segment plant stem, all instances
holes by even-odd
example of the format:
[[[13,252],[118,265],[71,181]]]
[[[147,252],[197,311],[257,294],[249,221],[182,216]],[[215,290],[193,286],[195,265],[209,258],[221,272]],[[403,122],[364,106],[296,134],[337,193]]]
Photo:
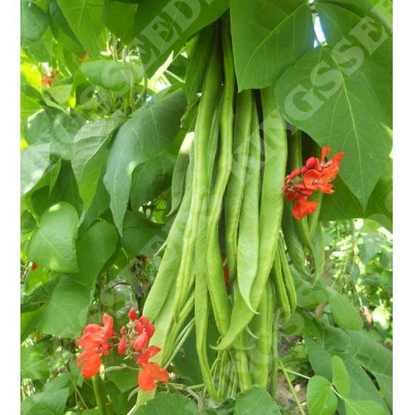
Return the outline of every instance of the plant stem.
[[[111,403],[109,402],[107,397],[105,384],[102,380],[99,374],[93,376],[92,381],[94,392],[98,407],[102,414],[103,415],[114,415],[111,407]]]
[[[297,394],[289,378],[287,371],[284,366],[281,360],[279,360],[279,366],[280,366],[286,380],[293,395],[295,401],[298,407],[301,414],[302,415],[306,415],[302,407]]]

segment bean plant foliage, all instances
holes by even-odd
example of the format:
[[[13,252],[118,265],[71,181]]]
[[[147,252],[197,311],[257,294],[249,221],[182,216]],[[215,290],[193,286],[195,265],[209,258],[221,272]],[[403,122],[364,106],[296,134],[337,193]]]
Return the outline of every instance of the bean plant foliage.
[[[392,167],[391,75],[392,71],[392,0],[21,0],[21,413],[66,415],[231,414],[387,415],[392,413],[391,297]],[[290,404],[280,398],[282,386],[291,394]]]

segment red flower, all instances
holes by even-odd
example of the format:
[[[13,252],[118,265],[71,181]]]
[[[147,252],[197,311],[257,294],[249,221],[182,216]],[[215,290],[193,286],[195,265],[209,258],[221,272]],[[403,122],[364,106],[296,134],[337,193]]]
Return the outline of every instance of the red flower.
[[[303,177],[306,188],[313,190],[319,190],[323,193],[330,194],[334,192],[332,189],[333,185],[329,183],[332,179],[331,180],[331,175],[326,172],[328,171],[319,172],[313,169],[306,172]]]
[[[109,338],[113,336],[113,319],[104,313],[103,319],[104,327],[96,324],[90,324],[85,327],[82,337],[76,341],[81,347],[85,349],[78,358],[77,365],[82,367],[81,373],[86,378],[90,378],[99,372],[99,369],[102,362],[102,354],[109,356],[109,351],[112,346],[107,342]]]
[[[334,155],[331,160],[325,160],[327,155],[332,149],[326,145],[322,147],[320,160],[315,157],[309,157],[303,167],[294,169],[285,179],[285,184],[282,188],[288,201],[294,201],[293,212],[293,216],[298,220],[315,211],[319,205],[314,201],[309,201],[308,199],[316,190],[328,194],[334,193],[332,183],[339,171],[339,165],[344,155],[344,151]]]
[[[166,382],[169,378],[169,375],[167,371],[155,362],[151,362],[147,363],[141,363],[142,369],[139,373],[138,378],[138,383],[140,388],[144,391],[150,391],[155,389],[157,385],[156,386],[156,381]]]
[[[294,205],[293,208],[292,212],[294,217],[298,220],[302,219],[303,217],[312,213],[316,210],[318,206],[317,202],[313,201],[309,201],[307,198],[303,198],[297,200]]]
[[[144,363],[148,363],[148,360],[153,357],[160,352],[161,349],[158,347],[154,345],[151,345],[140,354],[138,355],[136,359],[136,363],[141,365]]]

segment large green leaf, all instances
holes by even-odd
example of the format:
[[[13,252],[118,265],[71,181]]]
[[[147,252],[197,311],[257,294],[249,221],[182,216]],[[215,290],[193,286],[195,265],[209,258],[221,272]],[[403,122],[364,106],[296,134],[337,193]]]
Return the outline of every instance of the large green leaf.
[[[20,17],[21,18],[20,29],[21,32],[20,37],[21,46],[24,48],[28,46],[32,45],[37,42],[41,39],[48,26],[48,15],[44,11],[34,4],[29,0],[21,0]]]
[[[229,0],[188,0],[184,1],[178,0],[159,0],[157,3],[152,0],[144,0],[140,2],[137,12],[136,27],[136,34],[141,51],[144,68],[149,76],[153,75],[158,68],[164,63],[172,51],[177,52],[183,46],[185,41],[193,34],[218,19],[225,11],[228,8]]]
[[[106,159],[106,148],[108,143],[116,129],[123,123],[124,119],[120,117],[115,118],[107,118],[99,119],[94,122],[86,124],[80,129],[74,140],[74,154],[72,160],[72,166],[78,185],[80,195],[84,203],[84,209],[87,210],[90,206],[95,195],[97,186],[101,171]]]
[[[106,49],[106,38],[105,27],[102,20],[103,6],[103,0],[57,0],[61,10],[74,34],[90,56],[99,55],[100,52]]]
[[[281,413],[276,403],[273,398],[269,395],[267,391],[262,388],[258,385],[254,385],[236,397],[235,406],[235,415],[249,415],[257,413],[259,407],[262,415],[280,415]]]
[[[350,378],[347,371],[346,367],[341,357],[337,356],[333,356],[332,359],[333,384],[336,388],[338,392],[343,398],[347,398],[350,393]]]
[[[170,186],[174,166],[176,158],[171,153],[166,151],[156,157],[141,164],[136,168],[133,174],[132,180],[130,197],[133,210],[137,210],[145,203],[154,199]]]
[[[20,176],[21,184],[21,196],[31,191],[44,175],[49,165],[50,145],[45,143],[39,143],[41,144],[32,145],[21,152],[20,160],[21,164],[21,172]]]
[[[73,150],[73,141],[75,136],[79,129],[80,125],[72,118],[62,111],[50,108],[39,111],[29,117],[25,126],[25,139],[29,144],[50,143],[50,152],[63,159],[69,160],[72,156]]]
[[[98,85],[119,96],[123,96],[131,93],[131,90],[134,84],[138,84],[142,78],[143,74],[143,69],[141,63],[133,60],[125,61],[105,60],[102,59],[98,60],[88,60],[80,66],[81,71],[90,79],[93,84]]]
[[[104,182],[111,199],[110,205],[115,223],[120,233],[122,233],[123,221],[129,198],[133,172],[138,165],[156,157],[173,145],[175,137],[179,130],[181,117],[184,111],[186,103],[186,98],[183,90],[178,90],[166,96],[142,107],[135,112],[130,120],[121,127],[117,134],[109,154]]]
[[[59,415],[63,415],[65,410],[67,400],[69,396],[69,388],[55,390],[54,393],[42,392],[32,395],[22,403],[21,408],[21,415],[43,415],[48,414]]]
[[[348,331],[351,342],[351,348],[350,353],[359,363],[375,377],[386,401],[391,408],[392,406],[392,374],[393,366],[392,352],[372,339],[368,334],[362,331]]]
[[[68,23],[63,13],[56,0],[50,0],[49,12],[51,28],[54,36],[57,41],[62,48],[73,53],[79,57],[83,56],[85,53],[83,46],[79,42],[71,28]]]
[[[271,85],[276,80],[283,69],[292,64],[307,51],[312,49],[315,36],[313,28],[312,16],[309,6],[305,0],[294,0],[282,2],[275,2],[267,0],[232,0],[230,5],[232,36],[234,51],[235,67],[239,90],[255,88],[263,88]]]
[[[292,124],[306,132],[320,145],[328,145],[336,151],[344,150],[345,155],[340,168],[340,176],[365,210],[369,198],[383,170],[391,149],[391,95],[390,74],[382,67],[376,64],[359,48],[360,54],[350,56],[346,52],[327,47],[318,47],[302,57],[279,78],[276,84],[276,99],[283,113]],[[350,68],[350,59],[355,64]]]
[[[95,280],[106,264],[114,254],[118,245],[118,234],[115,227],[107,222],[101,220],[96,222],[91,228],[78,239],[77,246],[77,252],[79,267],[79,274],[81,279],[85,286],[92,288],[95,282]]]
[[[348,399],[345,401],[346,413],[348,415],[387,415],[389,414],[381,405],[376,402],[372,401],[361,401]]]
[[[151,256],[155,254],[165,240],[167,236],[164,226],[154,223],[147,219],[140,212],[127,212],[124,223],[123,234],[121,241],[123,247],[131,254],[136,256],[139,255]]]
[[[392,167],[392,159],[387,159],[386,168],[380,177],[370,197],[366,210],[363,210],[357,199],[346,186],[343,181],[339,178],[334,182],[334,194],[324,196],[319,219],[322,221],[331,221],[356,218],[365,218],[375,220],[387,229],[392,232],[392,202],[393,190]]]
[[[69,373],[62,373],[51,379],[43,385],[43,391],[30,395],[27,399],[22,402],[21,409],[21,415],[63,415],[66,405],[67,400],[70,394],[70,389],[73,388],[73,384],[74,380]]]
[[[370,59],[385,68],[392,75],[392,28],[385,18],[384,12],[385,8],[380,3],[378,8],[374,7],[369,0],[317,0],[316,5],[326,39],[329,45],[335,45],[344,52],[344,46],[348,46],[352,44],[370,55]],[[357,48],[353,52],[354,58],[357,59]],[[386,2],[377,2],[381,3],[385,6]]]
[[[73,273],[78,271],[78,266],[76,257],[75,242],[77,235],[78,215],[74,207],[67,203],[60,203],[51,207],[42,215],[38,229],[34,233],[29,243],[27,257],[32,261],[53,270],[65,273]]]
[[[306,346],[308,355],[309,361],[313,370],[316,375],[320,375],[331,380],[332,376],[332,358],[330,354],[318,343],[313,340],[308,336],[304,336]]]
[[[363,327],[363,321],[357,308],[353,306],[349,300],[343,295],[327,286],[327,290],[330,292],[329,301],[330,307],[334,321],[340,327],[344,329],[359,330]]]
[[[336,395],[332,389],[330,381],[324,377],[318,375],[314,375],[309,381],[307,387],[307,404],[310,415],[332,415],[336,411],[338,400]]]
[[[156,397],[138,408],[134,413],[134,415],[167,415],[165,414],[174,415],[198,415],[201,413],[194,402],[180,394],[176,393],[172,394],[163,392],[156,395]]]
[[[354,358],[349,355],[343,355],[342,358],[345,365],[348,373],[350,377],[350,399],[363,400],[371,400],[376,402],[383,407],[387,414],[389,413],[388,408],[384,400],[380,394],[372,380],[367,373],[359,364]]]
[[[123,42],[127,44],[133,40],[135,31],[135,15],[137,11],[138,4],[137,0],[129,1],[131,2],[120,1],[104,0],[103,18],[104,22],[108,29],[118,37],[120,37]]]
[[[43,343],[28,345],[21,348],[20,362],[21,368],[21,374],[22,378],[39,379],[47,379],[50,374],[50,350],[47,350],[48,346],[48,343],[44,342]]]
[[[38,331],[62,337],[74,338],[79,336],[87,321],[88,313],[93,296],[95,282],[97,277],[107,262],[114,254],[118,244],[118,235],[114,226],[101,220],[91,227],[77,242],[77,254],[79,266],[79,274],[71,276],[63,276],[57,285],[38,325]]]

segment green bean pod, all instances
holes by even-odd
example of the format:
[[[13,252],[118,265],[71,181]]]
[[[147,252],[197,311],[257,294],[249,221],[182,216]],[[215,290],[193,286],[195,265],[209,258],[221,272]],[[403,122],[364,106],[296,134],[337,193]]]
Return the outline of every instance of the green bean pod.
[[[311,276],[311,272],[306,265],[307,261],[304,247],[298,236],[294,221],[296,221],[292,214],[291,209],[289,202],[285,202],[282,224],[282,228],[287,249],[290,258],[294,266],[301,275]]]
[[[280,236],[278,246],[278,254],[280,259],[281,269],[284,284],[287,295],[289,300],[291,314],[296,308],[297,306],[297,295],[292,273],[290,267],[288,263],[286,254],[284,248],[284,240]]]
[[[273,284],[275,289],[276,303],[276,309],[277,315],[285,319],[289,317],[291,313],[291,306],[290,301],[288,297],[284,280],[283,275],[280,255],[276,255],[274,260],[274,264],[271,272],[271,276]]]
[[[253,287],[257,273],[259,258],[259,216],[260,194],[261,168],[261,146],[258,121],[258,117],[255,104],[252,108],[252,121],[248,164],[246,170],[245,187],[243,197],[242,205],[239,209],[241,213],[239,226],[237,258],[237,279],[240,293],[246,304],[251,311],[255,312],[251,303],[251,291]]]
[[[197,245],[196,268],[195,291],[195,321],[196,349],[202,376],[207,390],[213,399],[220,401],[220,396],[215,386],[214,380],[211,373],[207,351],[207,335],[209,316],[209,306],[208,301],[209,295],[208,291],[205,271],[206,267],[206,256],[199,250],[203,250],[205,246],[206,224],[205,220],[201,222],[200,235]]]
[[[228,27],[229,21],[224,18],[223,27],[222,43],[223,55],[224,87],[220,117],[220,145],[216,176],[212,192],[210,195],[207,221],[206,240],[206,255],[208,259],[206,262],[206,275],[208,288],[214,316],[218,330],[223,336],[227,332],[230,320],[230,304],[224,280],[222,255],[220,245],[218,230],[219,223],[222,211],[222,205],[225,192],[231,171],[232,161],[233,124],[234,114],[235,76],[231,45],[230,31]]]
[[[255,286],[251,293],[251,305],[256,310],[261,300],[273,263],[276,251],[284,203],[284,196],[282,190],[284,183],[286,169],[287,153],[286,124],[281,114],[276,106],[272,88],[268,88],[261,91],[263,115],[264,145],[264,162],[260,214],[260,250],[258,271],[254,284]],[[245,329],[255,314],[245,303],[240,294],[235,296],[235,302],[232,311],[230,328],[217,348],[222,349],[230,347],[240,332]],[[247,251],[245,255],[251,255]]]
[[[151,321],[156,320],[169,296],[171,296],[171,288],[176,279],[182,257],[183,241],[183,237],[189,215],[192,196],[192,187],[188,185],[183,199],[178,212],[174,220],[166,241],[166,248],[162,258],[158,272],[144,305],[143,311],[143,315],[147,316]],[[189,164],[187,181],[192,182],[192,159]]]
[[[253,383],[260,385],[263,388],[267,390],[269,378],[271,352],[272,348],[272,343],[274,308],[274,299],[273,288],[270,280],[268,280],[265,292],[263,293],[263,297],[259,305],[258,310],[259,314],[254,316],[250,325],[251,329],[257,338],[255,339],[254,346],[250,353],[250,364]]]
[[[251,116],[253,105],[252,90],[245,90],[238,94],[236,99],[235,122],[233,145],[233,149],[232,172],[229,180],[225,202],[225,224],[226,232],[225,236],[226,250],[228,260],[229,280],[233,281],[237,272],[237,238],[239,221],[242,207],[245,185],[245,179],[249,157],[250,145],[250,137],[252,129]]]
[[[192,187],[193,192],[189,215],[184,235],[183,244],[183,253],[176,284],[177,287],[174,305],[174,313],[177,318],[194,283],[194,256],[195,246],[198,234],[199,222],[199,215],[202,210],[202,206],[208,195],[209,190],[208,175],[208,153],[209,141],[212,135],[212,121],[214,118],[221,91],[221,73],[220,60],[218,54],[217,42],[215,42],[215,46],[203,81],[202,92],[195,129],[194,144],[194,170]]]

